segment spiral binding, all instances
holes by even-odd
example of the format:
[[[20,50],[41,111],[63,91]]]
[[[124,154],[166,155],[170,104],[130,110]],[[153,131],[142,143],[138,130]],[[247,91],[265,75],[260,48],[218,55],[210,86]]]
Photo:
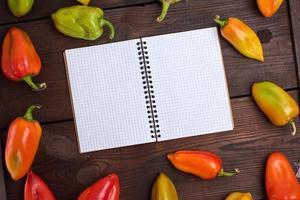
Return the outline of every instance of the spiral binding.
[[[143,87],[145,96],[145,100],[149,122],[149,126],[151,135],[152,138],[156,138],[157,141],[161,136],[159,128],[159,122],[158,118],[157,109],[154,92],[153,82],[152,79],[151,70],[148,53],[147,48],[147,43],[141,39],[140,38],[140,42],[137,43],[137,47],[140,64],[141,73],[143,82]]]

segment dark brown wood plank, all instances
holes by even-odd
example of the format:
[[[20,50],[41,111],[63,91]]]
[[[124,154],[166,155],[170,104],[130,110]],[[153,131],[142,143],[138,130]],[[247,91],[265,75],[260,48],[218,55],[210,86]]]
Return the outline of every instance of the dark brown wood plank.
[[[75,0],[58,0],[44,1],[36,0],[32,9],[31,12],[24,16],[19,18],[15,17],[10,11],[7,5],[7,0],[2,0],[4,1],[0,1],[0,25],[2,24],[13,23],[31,20],[48,17],[49,16],[58,9],[60,8],[78,4]],[[95,6],[99,7],[103,9],[111,9],[116,7],[120,7],[138,5],[150,3],[157,2],[156,0],[116,0],[113,1],[109,0],[91,0],[90,6]]]
[[[298,78],[300,83],[300,19],[300,11],[299,13],[300,7],[300,1],[298,0],[290,0],[289,3],[290,9],[291,23],[292,23],[293,37],[294,45],[296,60],[298,68]]]
[[[5,184],[6,185],[4,177],[3,165],[4,161],[4,153],[2,153],[2,143],[0,143],[0,199],[2,200],[6,200],[6,188]]]
[[[269,80],[274,81],[286,89],[298,87],[297,80],[296,70],[290,33],[288,10],[285,2],[276,15],[270,19],[263,18],[257,9],[254,1],[243,0],[237,1],[232,0],[228,1],[217,0],[213,1],[190,1],[187,3],[178,4],[171,9],[167,20],[161,24],[155,23],[155,18],[159,12],[160,8],[160,4],[154,4],[143,7],[133,7],[108,10],[105,15],[116,25],[117,35],[115,41],[119,41],[141,37],[196,29],[210,27],[215,25],[212,19],[216,13],[226,17],[231,16],[232,12],[236,12],[235,16],[244,20],[252,27],[259,32],[265,43],[263,44],[265,53],[266,61],[262,63],[252,60],[243,57],[235,50],[222,38],[221,41],[230,94],[233,97],[250,94],[250,87],[252,83],[256,81]],[[1,96],[0,113],[6,113],[0,116],[0,127],[7,127],[9,122],[15,117],[23,114],[27,106],[34,103],[38,103],[44,106],[42,110],[35,113],[40,122],[58,121],[72,118],[71,108],[65,71],[62,53],[65,49],[91,45],[101,44],[109,42],[107,38],[107,32],[102,39],[94,41],[87,41],[79,40],[67,37],[56,31],[50,19],[45,19],[32,22],[18,24],[19,27],[27,31],[34,42],[43,62],[43,69],[40,75],[36,80],[39,81],[46,80],[48,84],[48,88],[45,92],[34,93],[23,83],[14,83],[7,80],[4,76],[0,76],[0,92]],[[3,38],[5,33],[10,26],[0,26],[0,38]]]
[[[151,186],[158,173],[162,171],[168,174],[172,179],[177,187],[180,199],[195,200],[203,199],[208,200],[222,200],[229,193],[233,191],[249,191],[253,194],[255,199],[265,199],[264,184],[264,175],[265,161],[269,153],[278,150],[284,152],[292,163],[298,161],[300,148],[299,144],[300,138],[299,132],[295,137],[290,135],[291,127],[276,127],[271,124],[255,105],[250,97],[232,99],[233,114],[235,125],[234,131],[200,136],[158,143],[148,144],[84,154],[78,154],[77,145],[73,122],[59,123],[43,126],[43,136],[36,159],[33,165],[33,170],[37,173],[47,182],[54,192],[58,200],[74,200],[83,189],[99,178],[113,172],[119,173],[121,183],[121,200],[136,200],[149,199]],[[242,173],[236,177],[226,178],[218,178],[212,181],[204,181],[190,175],[184,174],[174,169],[166,159],[166,154],[181,149],[195,149],[208,150],[216,153],[223,158],[225,171],[238,167]],[[8,200],[22,200],[24,180],[14,183],[11,178],[6,176],[8,196]],[[294,90],[291,94],[296,97],[298,93]],[[5,139],[4,131],[1,135],[3,140]],[[299,119],[296,125],[299,129]]]

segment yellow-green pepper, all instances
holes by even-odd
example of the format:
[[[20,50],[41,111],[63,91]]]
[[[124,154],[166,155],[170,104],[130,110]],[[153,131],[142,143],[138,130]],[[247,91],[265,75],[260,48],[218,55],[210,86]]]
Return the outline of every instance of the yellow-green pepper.
[[[178,200],[178,197],[177,192],[175,186],[168,176],[166,174],[162,173],[160,173],[160,174],[154,183],[152,189],[151,200]]]
[[[17,17],[20,17],[26,15],[31,9],[33,5],[34,1],[35,0],[7,0],[9,8],[13,14]]]
[[[266,115],[274,125],[279,126],[283,126],[289,123],[292,125],[293,129],[292,135],[295,135],[296,131],[296,127],[294,122],[294,118],[296,118],[299,114],[299,109],[298,105],[292,97],[285,91],[280,87],[274,83],[267,81],[252,84],[252,95],[254,99],[259,107]]]
[[[59,9],[54,13],[51,16],[57,29],[64,34],[71,37],[83,39],[88,40],[95,40],[102,36],[103,32],[103,27],[106,26],[110,29],[110,39],[113,39],[115,35],[115,31],[114,27],[111,22],[108,21],[103,18],[104,13],[100,8],[96,7],[92,7],[80,5],[75,6],[67,7]]]
[[[228,196],[227,197],[225,200],[253,200],[251,193],[244,193],[238,192],[234,192],[232,193]]]
[[[76,1],[82,4],[87,6],[90,2],[90,0],[78,0]]]

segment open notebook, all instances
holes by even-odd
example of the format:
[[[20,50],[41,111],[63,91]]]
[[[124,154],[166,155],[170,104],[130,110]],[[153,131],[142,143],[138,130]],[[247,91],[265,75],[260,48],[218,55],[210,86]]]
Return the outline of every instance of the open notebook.
[[[73,109],[80,152],[87,152],[131,145],[155,142],[216,132],[232,130],[233,124],[230,103],[218,35],[216,27],[199,30],[149,37],[102,45],[66,50],[65,58]]]

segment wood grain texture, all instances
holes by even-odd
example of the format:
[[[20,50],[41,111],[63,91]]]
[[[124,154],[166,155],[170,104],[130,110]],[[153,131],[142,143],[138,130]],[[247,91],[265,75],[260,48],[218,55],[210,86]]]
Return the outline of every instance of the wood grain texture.
[[[4,153],[2,153],[2,145],[0,142],[0,198],[1,200],[5,200],[7,199],[6,196],[6,188],[5,184],[6,185],[4,177],[3,165],[4,163]]]
[[[226,1],[218,0],[211,1],[205,0],[199,1],[195,0],[178,4],[171,9],[165,23],[159,24],[154,21],[160,11],[160,4],[155,0],[93,0],[91,5],[96,5],[106,9],[106,18],[110,20],[116,25],[117,37],[115,41],[119,41],[141,37],[210,27],[215,25],[212,19],[216,13],[224,17],[235,16],[243,20],[256,30],[263,44],[266,60],[264,64],[244,58],[231,47],[225,40],[221,39],[223,54],[230,93],[236,130],[230,132],[213,134],[170,141],[122,148],[79,155],[73,121],[59,122],[72,119],[72,115],[68,89],[62,54],[65,49],[93,45],[108,43],[107,34],[102,38],[96,41],[85,41],[69,38],[57,32],[48,16],[58,8],[75,4],[75,0],[53,0],[51,1],[37,1],[31,13],[23,18],[16,18],[12,16],[7,8],[5,1],[0,1],[0,24],[12,23],[29,33],[43,61],[43,69],[36,81],[47,81],[49,87],[45,92],[34,93],[23,83],[13,83],[0,76],[0,128],[6,128],[15,117],[23,115],[29,104],[38,103],[43,105],[43,109],[35,112],[36,118],[43,122],[51,122],[43,127],[43,135],[39,151],[32,169],[47,182],[54,192],[58,200],[74,200],[83,189],[95,181],[111,172],[117,172],[121,177],[121,200],[142,200],[149,199],[152,184],[159,172],[163,171],[168,174],[177,186],[180,199],[189,200],[197,200],[201,199],[210,200],[224,199],[227,194],[235,190],[252,192],[257,200],[266,198],[264,191],[264,164],[268,154],[277,149],[285,153],[292,163],[299,160],[299,148],[300,134],[293,137],[289,134],[290,127],[274,127],[257,108],[250,97],[233,98],[250,95],[250,86],[254,81],[270,80],[277,83],[286,89],[298,88],[295,54],[299,66],[300,44],[299,14],[300,4],[298,0],[289,0],[290,11],[286,1],[276,15],[269,19],[262,17],[257,8],[255,1],[242,0],[238,1],[230,0]],[[231,178],[219,178],[213,181],[203,181],[195,177],[176,171],[165,158],[166,154],[181,149],[199,149],[210,150],[222,156],[225,170],[240,167],[241,175]],[[6,170],[4,171],[7,189],[7,200],[22,200],[23,196],[24,179],[18,182],[13,182]],[[0,200],[6,199],[4,186],[0,169]],[[12,24],[0,26],[0,40]],[[2,131],[0,138],[4,147],[6,138],[6,131]],[[291,93],[294,97],[298,97],[298,92],[294,89]],[[299,119],[297,125],[299,129]]]
[[[286,2],[274,17],[270,19],[263,18],[256,7],[255,1],[242,0],[238,1],[230,0],[226,1],[218,0],[213,1],[194,1],[184,2],[176,5],[170,10],[167,20],[161,24],[155,22],[156,17],[160,11],[160,5],[158,4],[122,8],[107,10],[106,17],[115,24],[117,31],[117,36],[115,41],[119,41],[141,37],[190,30],[215,26],[213,20],[214,14],[219,14],[224,17],[232,16],[233,11],[236,16],[243,20],[256,30],[262,39],[266,62],[262,63],[252,60],[243,57],[222,38],[221,42],[230,94],[231,97],[250,95],[250,88],[253,82],[265,80],[272,80],[286,89],[297,88],[297,76],[293,52],[290,30],[288,9]],[[43,109],[39,111],[34,115],[42,122],[49,122],[72,119],[71,107],[62,53],[65,49],[93,45],[108,43],[107,32],[101,39],[94,41],[87,41],[70,38],[63,35],[55,29],[50,19],[43,19],[30,22],[15,24],[29,33],[42,59],[43,67],[41,74],[35,81],[45,81],[49,84],[47,90],[39,93],[33,93],[25,83],[16,83],[8,81],[4,76],[0,76],[0,94],[6,94],[1,96],[0,112],[6,114],[0,116],[0,128],[7,127],[10,121],[17,116],[22,115],[30,104],[38,103],[43,105]],[[10,25],[0,26],[0,38],[3,38]]]
[[[164,142],[148,144],[84,154],[78,154],[77,145],[73,122],[56,123],[44,126],[42,139],[36,159],[33,165],[33,170],[47,182],[54,192],[58,200],[74,200],[83,189],[98,179],[112,172],[118,173],[120,177],[121,189],[121,200],[145,200],[150,199],[151,186],[158,173],[162,171],[169,175],[177,187],[180,199],[189,200],[219,200],[224,199],[227,194],[233,191],[250,191],[257,200],[265,198],[264,187],[264,178],[265,160],[271,152],[279,150],[287,155],[291,163],[296,162],[299,158],[300,145],[299,147],[300,135],[290,136],[291,127],[274,127],[255,105],[250,97],[232,99],[233,114],[235,125],[234,131],[200,136]],[[195,149],[208,150],[216,153],[222,157],[225,171],[238,167],[241,171],[240,175],[228,178],[218,178],[212,181],[203,181],[193,176],[182,173],[174,169],[166,159],[166,154],[181,149]],[[24,180],[16,183],[6,176],[8,200],[22,200]],[[294,91],[290,93],[295,97],[298,93]],[[1,133],[3,141],[6,133]],[[299,128],[299,120],[296,124]]]
[[[298,68],[298,77],[300,83],[300,19],[300,11],[299,13],[300,7],[300,1],[298,0],[291,0],[289,1],[290,11],[291,21],[293,33],[294,47],[295,51],[295,55]]]
[[[48,1],[42,0],[36,0],[31,11],[26,15],[22,17],[15,17],[10,11],[7,4],[7,0],[4,0],[0,1],[0,25],[3,24],[14,23],[18,23],[26,21],[49,17],[50,15],[58,9],[64,7],[75,5],[79,5],[80,4],[75,1],[77,0],[52,0]],[[144,4],[156,2],[158,3],[158,1],[154,0],[99,0],[92,0],[90,4],[90,6],[95,6],[100,7],[103,9],[111,9],[117,7],[136,6]],[[4,16],[6,17],[1,17]]]

